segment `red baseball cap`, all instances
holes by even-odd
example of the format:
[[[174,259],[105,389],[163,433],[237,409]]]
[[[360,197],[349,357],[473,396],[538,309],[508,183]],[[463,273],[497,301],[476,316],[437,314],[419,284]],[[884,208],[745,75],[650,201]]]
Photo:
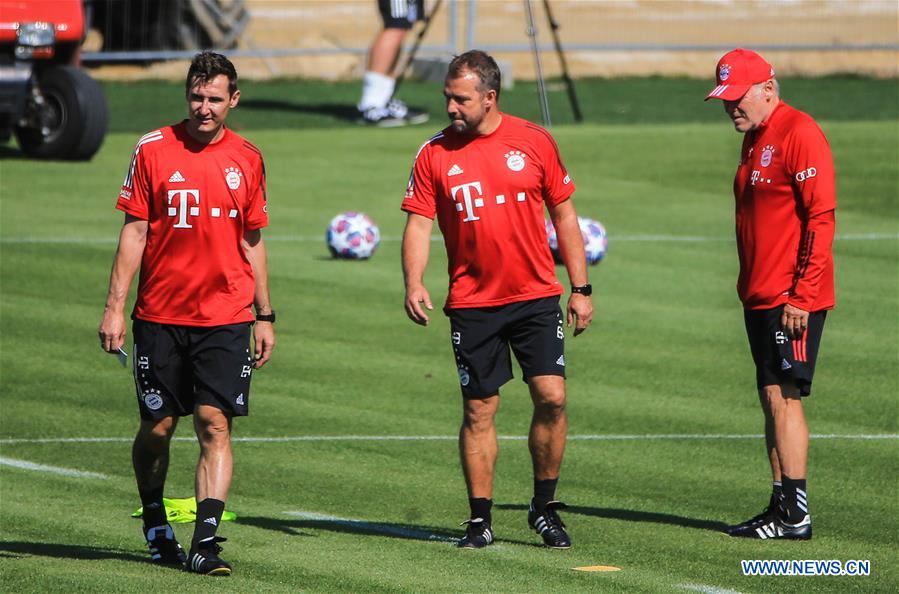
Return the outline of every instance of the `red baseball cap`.
[[[775,72],[772,66],[757,53],[747,49],[737,48],[724,55],[718,62],[716,70],[716,81],[717,85],[707,96],[705,100],[715,98],[729,101],[740,100],[753,85],[767,81],[775,76]]]

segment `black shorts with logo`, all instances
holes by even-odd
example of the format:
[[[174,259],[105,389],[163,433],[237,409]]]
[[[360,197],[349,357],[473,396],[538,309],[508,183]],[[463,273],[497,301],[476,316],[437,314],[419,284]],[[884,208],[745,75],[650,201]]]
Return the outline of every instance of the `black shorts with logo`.
[[[467,308],[447,310],[451,326],[451,337],[462,391],[464,398],[483,398],[496,394],[501,386],[513,377],[510,353],[510,347],[521,367],[525,381],[534,376],[553,375],[565,377],[563,316],[559,306],[559,296],[538,299],[485,308]]]
[[[783,331],[780,322],[784,305],[775,308],[759,310],[744,310],[746,330],[756,368],[757,388],[794,382],[803,397],[810,394],[815,365],[827,311],[810,312],[807,329],[800,339],[790,340]]]
[[[423,17],[424,9],[424,0],[379,0],[378,3],[381,16],[384,23],[384,28],[389,28],[410,29],[416,21]]]
[[[253,363],[250,348],[250,323],[244,323],[211,327],[197,327],[162,324],[133,319],[134,350],[134,375],[141,418],[147,420],[157,420],[170,416],[184,416],[192,414],[197,405],[204,404],[219,408],[229,416],[247,416]]]

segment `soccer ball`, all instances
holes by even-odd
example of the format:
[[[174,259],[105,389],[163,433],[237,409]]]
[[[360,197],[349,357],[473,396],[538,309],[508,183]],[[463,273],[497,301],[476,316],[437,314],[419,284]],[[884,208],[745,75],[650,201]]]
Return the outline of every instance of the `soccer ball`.
[[[594,265],[600,262],[606,254],[608,243],[606,232],[602,224],[596,220],[579,216],[578,221],[584,244],[587,264]],[[554,258],[557,263],[562,263],[561,255],[559,250],[557,234],[550,219],[546,219],[545,225],[549,246]]]
[[[351,211],[338,214],[331,220],[326,235],[327,245],[333,257],[343,259],[352,259],[361,260],[370,258],[378,246],[380,239],[380,232],[373,220],[364,213]]]

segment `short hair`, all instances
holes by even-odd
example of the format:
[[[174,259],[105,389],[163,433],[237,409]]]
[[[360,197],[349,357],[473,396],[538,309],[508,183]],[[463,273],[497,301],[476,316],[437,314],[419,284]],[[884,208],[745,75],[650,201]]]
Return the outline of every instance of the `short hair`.
[[[238,78],[236,70],[232,62],[224,55],[209,51],[205,51],[195,55],[189,68],[186,79],[186,93],[190,92],[191,87],[198,82],[206,84],[210,82],[219,75],[227,76],[229,83],[228,87],[229,95],[233,95],[238,88],[237,84]]]
[[[462,72],[467,70],[477,75],[480,81],[476,87],[479,93],[483,94],[490,90],[495,90],[497,99],[499,99],[501,83],[501,75],[500,70],[495,60],[485,52],[480,50],[471,50],[453,58],[448,67],[447,78],[458,78],[462,76]]]

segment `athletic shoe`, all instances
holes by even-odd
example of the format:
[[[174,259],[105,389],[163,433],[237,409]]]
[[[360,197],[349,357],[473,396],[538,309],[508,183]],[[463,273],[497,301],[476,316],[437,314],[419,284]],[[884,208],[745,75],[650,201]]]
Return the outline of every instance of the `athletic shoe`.
[[[747,538],[762,539],[776,539],[809,540],[812,538],[812,525],[810,515],[805,515],[803,519],[797,524],[789,524],[777,515],[775,517],[766,522],[759,525],[751,531],[733,535]]]
[[[539,513],[534,507],[532,502],[529,508],[528,515],[528,522],[529,526],[542,536],[545,546],[556,549],[567,549],[571,547],[571,543],[569,535],[565,532],[565,525],[559,517],[556,510],[566,508],[565,504],[559,501],[550,501],[546,505],[543,511]]]
[[[741,537],[750,536],[755,533],[756,529],[774,520],[777,516],[777,506],[769,504],[761,513],[741,523],[729,526],[724,529],[725,534],[735,537]]]
[[[145,529],[144,534],[153,564],[166,565],[183,566],[186,560],[186,556],[183,549],[176,539],[172,528],[170,524],[166,524]]]
[[[226,541],[226,538],[216,536],[199,543],[192,547],[186,565],[186,569],[191,572],[213,576],[230,576],[232,572],[232,568],[228,563],[221,559],[218,555],[223,549],[217,543]]]
[[[360,111],[360,116],[357,121],[361,124],[371,125],[386,128],[418,124],[425,122],[430,118],[425,111],[410,108],[403,102],[397,99],[391,99],[385,107],[373,107]]]
[[[459,525],[467,525],[466,534],[457,544],[458,548],[474,549],[483,548],[492,543],[494,538],[490,523],[480,518],[475,518],[466,521]]]

